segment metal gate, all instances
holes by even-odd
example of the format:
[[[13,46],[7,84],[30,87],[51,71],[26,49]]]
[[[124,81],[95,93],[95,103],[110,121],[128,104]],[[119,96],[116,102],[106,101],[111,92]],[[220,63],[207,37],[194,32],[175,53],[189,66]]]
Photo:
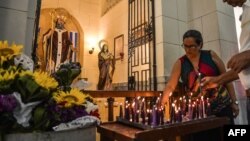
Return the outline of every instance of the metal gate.
[[[155,39],[155,31],[154,4],[154,0],[129,0],[128,13],[128,90],[157,90],[156,70]]]

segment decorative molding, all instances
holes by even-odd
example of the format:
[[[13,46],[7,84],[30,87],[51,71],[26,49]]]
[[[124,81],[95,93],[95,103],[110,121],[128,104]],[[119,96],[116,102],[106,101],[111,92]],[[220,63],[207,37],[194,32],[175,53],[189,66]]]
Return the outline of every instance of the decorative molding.
[[[102,5],[101,12],[101,16],[103,16],[117,4],[121,1],[123,0],[103,0]]]

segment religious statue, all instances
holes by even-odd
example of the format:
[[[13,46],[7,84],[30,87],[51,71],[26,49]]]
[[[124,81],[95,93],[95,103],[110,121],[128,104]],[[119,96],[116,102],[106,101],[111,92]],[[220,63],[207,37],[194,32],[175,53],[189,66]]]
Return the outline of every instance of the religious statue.
[[[98,59],[99,75],[99,79],[97,87],[98,90],[111,90],[112,88],[112,78],[114,73],[115,67],[115,61],[114,56],[110,53],[108,49],[108,45],[107,44],[103,44],[101,48],[101,50],[98,55]]]
[[[70,57],[71,59],[72,52],[76,52],[76,48],[73,48],[71,40],[70,40],[68,31],[64,28],[66,18],[63,16],[58,16],[55,21],[55,29],[50,29],[44,34],[43,39],[43,49],[45,62],[46,66],[46,70],[52,73],[56,71],[60,66],[61,63],[70,62]]]

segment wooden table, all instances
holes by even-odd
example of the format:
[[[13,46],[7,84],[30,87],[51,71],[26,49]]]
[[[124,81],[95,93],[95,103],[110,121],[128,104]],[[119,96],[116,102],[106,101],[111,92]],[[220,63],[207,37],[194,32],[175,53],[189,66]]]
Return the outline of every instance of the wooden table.
[[[140,129],[133,127],[117,122],[110,122],[104,123],[97,127],[97,131],[99,132],[101,137],[101,141],[115,141],[113,140],[122,141],[157,141],[162,140],[175,141],[177,136],[183,136],[193,134],[202,131],[204,131],[212,129],[220,129],[220,135],[221,141],[223,141],[223,127],[224,125],[229,123],[229,119],[225,117],[217,118],[219,117],[210,117],[208,118],[202,119],[185,122],[173,124],[171,124],[163,128],[152,129],[146,130]]]

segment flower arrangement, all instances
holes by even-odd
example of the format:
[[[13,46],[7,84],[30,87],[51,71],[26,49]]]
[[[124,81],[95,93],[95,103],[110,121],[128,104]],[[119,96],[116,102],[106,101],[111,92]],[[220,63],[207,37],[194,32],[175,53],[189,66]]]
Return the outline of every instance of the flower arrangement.
[[[71,88],[70,85],[72,82],[81,72],[79,63],[69,63],[61,65],[58,71],[51,75],[46,72],[38,71],[33,71],[33,63],[31,59],[21,53],[23,47],[20,45],[13,44],[9,46],[7,41],[0,41],[0,132],[3,133],[24,132],[37,131],[62,130],[66,130],[65,125],[62,129],[62,124],[70,124],[70,122],[78,123],[82,126],[71,126],[72,128],[77,127],[81,127],[87,123],[91,122],[94,123],[99,122],[98,106],[93,103],[93,99],[89,95],[85,94],[76,88]]]

